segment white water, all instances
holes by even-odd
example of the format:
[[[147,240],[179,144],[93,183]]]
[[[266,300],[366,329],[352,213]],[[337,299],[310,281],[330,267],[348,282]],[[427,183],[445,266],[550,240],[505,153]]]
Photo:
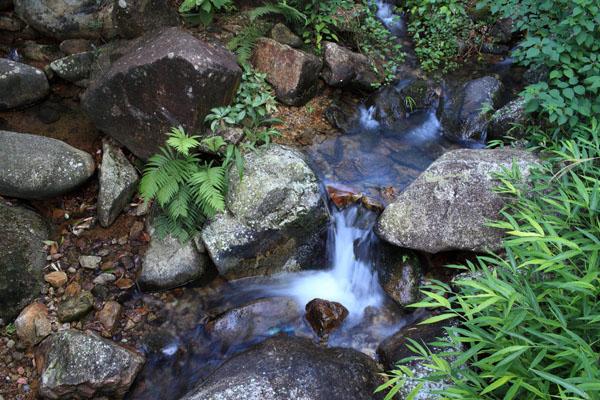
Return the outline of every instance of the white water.
[[[379,128],[380,124],[374,117],[376,109],[374,105],[367,108],[363,105],[359,105],[359,123],[362,128],[368,130],[373,130]]]
[[[393,13],[394,9],[393,5],[381,0],[376,1],[377,10],[376,15],[382,22],[390,32],[396,36],[402,36],[404,32],[404,24],[401,18]]]

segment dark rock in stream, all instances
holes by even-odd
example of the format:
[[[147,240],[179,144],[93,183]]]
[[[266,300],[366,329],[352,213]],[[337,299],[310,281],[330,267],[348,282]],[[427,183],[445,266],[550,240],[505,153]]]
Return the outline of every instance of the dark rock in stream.
[[[43,71],[28,65],[2,58],[0,58],[0,111],[29,105],[47,96],[49,92],[49,83]]]
[[[338,87],[352,87],[364,90],[372,90],[374,86],[380,82],[377,74],[373,69],[371,61],[363,54],[353,52],[335,43],[329,42],[324,42],[324,67],[322,75],[326,83],[331,86]]]
[[[410,252],[402,250],[390,244],[384,242],[379,244],[376,265],[380,285],[387,294],[400,306],[406,306],[416,302],[420,296],[420,287],[423,277],[423,272],[418,258]]]
[[[378,385],[382,383],[378,375],[379,371],[374,361],[367,356],[352,349],[334,348],[323,348],[316,345],[311,340],[289,337],[279,337],[270,339],[249,350],[230,359],[181,400],[272,400],[292,399],[313,400],[370,400],[380,398],[372,393]]]
[[[341,325],[350,312],[340,303],[321,299],[312,299],[305,307],[307,320],[315,332],[320,336],[324,336],[341,326]]]
[[[519,98],[510,102],[495,112],[491,117],[487,131],[489,139],[501,139],[507,136],[513,137],[519,139],[525,135],[524,126],[526,124],[525,101],[523,98]]]
[[[9,321],[16,317],[24,307],[40,294],[43,284],[42,272],[46,262],[43,241],[48,239],[49,233],[48,227],[40,215],[25,208],[7,205],[0,201],[0,318]]]

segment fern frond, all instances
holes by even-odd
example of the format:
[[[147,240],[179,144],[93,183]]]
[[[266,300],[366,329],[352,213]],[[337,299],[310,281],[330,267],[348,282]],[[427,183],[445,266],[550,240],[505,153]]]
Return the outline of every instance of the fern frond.
[[[167,206],[167,210],[169,215],[172,219],[177,220],[188,217],[189,215],[190,204],[191,196],[187,185],[181,185],[178,191]]]
[[[167,140],[167,145],[175,149],[176,151],[185,156],[188,156],[190,150],[199,146],[201,144],[197,139],[200,137],[195,135],[191,136],[186,134],[182,126],[177,127],[173,127],[170,134]]]
[[[252,21],[265,16],[269,14],[278,14],[283,16],[286,20],[286,21],[303,25],[307,22],[307,18],[305,14],[301,12],[297,9],[293,7],[283,3],[277,4],[266,4],[262,6],[255,8],[248,13],[251,20]]]
[[[236,53],[239,65],[247,65],[251,56],[256,40],[266,34],[270,28],[270,24],[261,23],[258,23],[248,26],[228,42],[227,47],[230,50]]]
[[[209,217],[225,209],[225,203],[224,194],[226,182],[225,183],[226,172],[224,167],[209,167],[207,166],[191,176],[189,181],[192,188],[192,192],[196,201],[200,206],[203,212]]]

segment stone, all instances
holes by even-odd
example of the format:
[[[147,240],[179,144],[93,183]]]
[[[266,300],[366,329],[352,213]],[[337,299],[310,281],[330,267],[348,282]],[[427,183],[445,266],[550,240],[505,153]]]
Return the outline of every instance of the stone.
[[[139,178],[137,171],[131,164],[120,149],[107,141],[105,141],[102,146],[103,152],[99,175],[99,190],[97,207],[98,217],[101,226],[106,227],[110,226],[117,218],[120,213],[124,210],[136,192]]]
[[[306,162],[304,155],[298,151],[284,146],[272,144],[266,149],[247,153],[244,157],[244,176],[241,182],[236,172],[230,173],[229,188],[226,203],[228,212],[217,215],[202,229],[202,239],[211,258],[221,275],[231,278],[267,274],[284,271],[297,270],[307,266],[319,253],[318,246],[323,243],[320,235],[326,231],[328,214],[322,199],[317,178]]]
[[[52,287],[57,288],[63,287],[68,282],[68,278],[65,272],[61,271],[54,271],[49,273],[44,276],[44,280],[52,286]]]
[[[441,110],[441,115],[440,120],[444,131],[444,135],[452,140],[461,141],[476,139],[480,139],[485,132],[487,124],[487,114],[497,106],[502,88],[502,84],[497,78],[490,76],[486,76],[468,82],[453,93],[443,95],[440,106]]]
[[[433,253],[452,250],[461,250],[477,252],[497,251],[502,248],[503,231],[486,225],[487,221],[498,219],[500,211],[510,200],[493,190],[498,184],[492,174],[500,171],[504,168],[511,169],[514,162],[520,169],[523,179],[527,180],[530,168],[536,164],[537,160],[536,156],[529,152],[510,148],[497,149],[462,149],[449,151],[437,160],[400,194],[382,213],[375,227],[376,234],[384,240],[397,246]]]
[[[121,315],[123,307],[116,301],[111,300],[106,302],[102,310],[98,312],[97,317],[98,320],[102,325],[104,329],[102,333],[104,337],[105,336],[109,337],[113,335],[118,321]]]
[[[324,52],[324,67],[322,73],[323,78],[328,85],[335,87],[348,87],[365,90],[373,90],[374,86],[381,83],[377,74],[373,69],[372,64],[368,58],[362,54],[353,52],[335,43],[329,42],[325,42],[323,46]]]
[[[49,84],[45,74],[41,70],[28,65],[13,61],[4,58],[0,58],[0,111],[30,105],[42,99],[48,95],[49,91]]]
[[[377,261],[376,266],[379,282],[385,293],[399,305],[404,307],[417,302],[420,298],[420,288],[423,277],[423,272],[418,258],[410,252],[402,251],[396,247],[385,242],[380,244],[377,250]]]
[[[381,382],[375,362],[367,356],[353,349],[331,348],[321,348],[308,339],[289,337],[277,337],[268,340],[228,360],[205,380],[192,389],[182,400],[276,400],[284,399],[311,400],[332,400],[337,399],[369,400],[381,398],[372,393]]]
[[[92,42],[86,39],[66,39],[59,44],[59,49],[67,55],[71,55],[88,52],[94,50],[94,46],[93,46]]]
[[[93,308],[94,299],[92,294],[88,291],[82,291],[78,294],[67,298],[58,305],[57,313],[59,321],[64,323],[67,322],[71,322],[79,320],[86,316]]]
[[[36,361],[40,375],[39,394],[45,398],[54,399],[83,398],[107,398],[118,399],[123,397],[144,365],[145,359],[139,354],[93,334],[87,334],[73,330],[66,330],[53,335],[42,342],[36,352]]]
[[[85,255],[81,255],[79,258],[79,262],[80,266],[86,269],[89,269],[93,270],[97,269],[102,259],[101,257],[97,256]]]
[[[94,174],[95,166],[92,156],[61,141],[51,138],[29,134],[4,131],[0,131],[0,194],[6,196],[27,199],[41,199],[55,197],[66,193],[82,184]]]
[[[32,41],[27,41],[20,49],[21,54],[27,59],[33,61],[46,62],[50,62],[58,59],[64,56],[56,45],[52,44],[47,44],[39,43]],[[49,74],[47,78],[52,78]]]
[[[94,80],[82,97],[82,106],[98,128],[125,146],[138,157],[145,159],[158,151],[159,147],[164,145],[165,135],[174,126],[181,126],[189,133],[202,130],[205,117],[212,108],[229,104],[235,95],[241,76],[241,71],[233,54],[221,46],[203,42],[180,28],[167,28],[162,30],[144,35],[120,50],[124,55],[117,59],[110,68]]]
[[[142,35],[148,31],[155,30],[164,27],[179,26],[179,16],[175,7],[167,0],[121,0],[115,2],[112,13],[112,22],[115,29],[120,37],[129,38],[134,38]]]
[[[325,336],[341,326],[343,322],[350,312],[340,303],[321,299],[314,299],[305,305],[306,318],[313,330],[320,336]]]
[[[40,342],[46,337],[52,333],[52,327],[48,317],[48,309],[44,304],[35,302],[26,307],[18,316],[14,323],[16,333],[20,340],[30,346],[34,346]]]
[[[67,81],[78,84],[83,81],[89,78],[92,66],[95,60],[95,54],[91,51],[80,53],[67,56],[54,61],[49,64],[50,69],[59,77]]]
[[[43,241],[48,239],[49,235],[48,227],[43,218],[33,211],[22,207],[10,206],[0,201],[0,318],[9,321],[18,316],[22,309],[39,295],[43,285],[43,269],[46,265]]]
[[[304,44],[301,38],[289,29],[285,24],[281,23],[276,23],[273,27],[270,32],[270,37],[274,40],[282,44],[287,45],[294,48],[300,48]]]
[[[116,279],[115,275],[111,273],[107,273],[105,272],[98,275],[98,276],[93,279],[93,283],[97,285],[105,285],[109,283],[114,282]]]
[[[279,100],[287,105],[300,106],[309,101],[316,93],[318,86],[318,77],[322,67],[322,61],[317,57],[313,55],[280,43],[272,39],[266,38],[261,38],[256,41],[252,57],[252,63],[255,69],[267,75],[267,81],[272,85]]]
[[[235,344],[240,344],[251,340],[259,336],[265,336],[272,330],[289,324],[299,319],[301,315],[298,305],[292,298],[284,297],[274,297],[257,300],[227,311],[213,320],[208,322],[206,329],[213,339],[219,340],[222,345],[226,348]]]
[[[487,130],[487,135],[488,139],[501,139],[508,136],[518,139],[522,139],[525,134],[525,130],[524,126],[526,125],[525,101],[523,98],[519,98],[508,103],[493,114],[489,122]]]
[[[23,23],[19,20],[15,18],[8,15],[0,15],[0,31],[16,32],[20,31],[23,27]]]

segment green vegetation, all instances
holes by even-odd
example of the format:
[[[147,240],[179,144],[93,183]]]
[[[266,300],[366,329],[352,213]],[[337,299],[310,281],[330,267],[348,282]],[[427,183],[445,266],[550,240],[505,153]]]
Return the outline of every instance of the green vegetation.
[[[195,24],[200,23],[207,25],[211,23],[214,15],[217,12],[227,10],[233,8],[233,0],[184,0],[179,7],[179,12],[189,21]]]

